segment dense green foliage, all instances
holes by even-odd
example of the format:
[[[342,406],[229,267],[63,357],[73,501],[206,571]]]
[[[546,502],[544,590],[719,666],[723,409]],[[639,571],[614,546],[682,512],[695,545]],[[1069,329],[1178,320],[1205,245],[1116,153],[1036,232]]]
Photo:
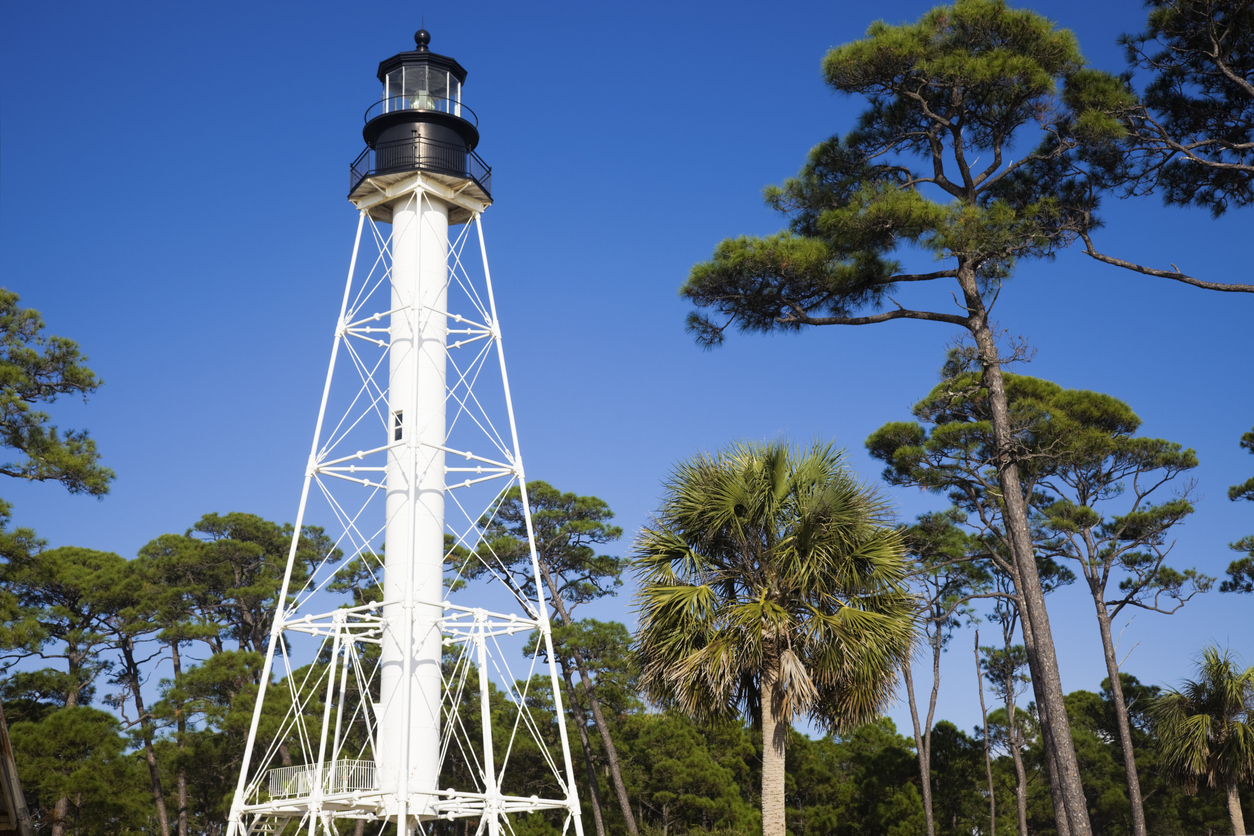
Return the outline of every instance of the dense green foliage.
[[[86,396],[96,391],[101,381],[84,364],[86,360],[73,340],[43,334],[44,322],[38,311],[19,307],[17,294],[0,288],[0,445],[16,452],[21,458],[0,465],[0,474],[32,481],[61,483],[69,492],[99,496],[107,493],[114,472],[100,464],[95,444],[86,431],[62,430],[51,424],[49,415],[32,407],[38,404],[52,403],[61,395]]]
[[[906,565],[898,532],[888,525],[886,506],[877,494],[859,483],[830,444],[797,451],[783,442],[745,443],[680,463],[667,483],[661,511],[635,542],[641,618],[637,644],[643,690],[654,701],[704,721],[746,716],[760,725],[764,739],[762,783],[763,832],[769,836],[785,834],[785,747],[791,724],[804,717],[833,730],[869,721],[891,701],[899,668],[909,658],[914,637],[913,607],[904,585]]]
[[[1254,3],[1249,0],[1147,0],[1150,11],[1145,31],[1122,37],[1131,67],[1149,74],[1140,103],[1125,116],[1130,129],[1124,148],[1132,151],[1123,169],[1126,184],[1137,190],[1157,189],[1166,204],[1206,206],[1216,217],[1229,209],[1254,205]]]
[[[1231,563],[1227,569],[1227,579],[1221,584],[1221,591],[1250,593],[1254,592],[1254,534],[1250,534],[1229,545],[1231,549],[1244,555]],[[1245,500],[1254,502],[1254,476],[1244,482],[1230,487],[1228,493],[1229,499],[1233,501]],[[1243,434],[1239,444],[1250,453],[1254,453],[1254,429]]]
[[[1209,577],[1167,564],[1172,528],[1193,512],[1188,488],[1167,499],[1157,490],[1196,467],[1194,452],[1170,441],[1135,436],[1141,420],[1116,398],[1005,373],[991,314],[1019,260],[1049,258],[1077,241],[1103,262],[1212,289],[1249,291],[1100,255],[1091,240],[1102,193],[1159,194],[1167,204],[1202,206],[1216,215],[1254,204],[1254,0],[1150,0],[1145,31],[1122,39],[1133,74],[1125,79],[1087,67],[1072,34],[1039,15],[992,0],[958,0],[905,25],[873,24],[863,39],[830,50],[821,69],[830,88],[866,101],[856,125],[814,147],[799,175],[765,194],[789,225],[776,236],[728,238],[680,289],[695,308],[688,325],[702,345],[716,346],[732,328],[752,333],[919,318],[960,327],[976,344],[951,356],[943,382],[914,408],[915,421],[886,424],[867,441],[888,482],[942,493],[953,507],[892,530],[877,499],[851,480],[830,448],[748,447],[680,465],[661,513],[639,543],[644,627],[635,640],[623,624],[578,617],[577,608],[616,594],[628,559],[597,552],[621,536],[604,501],[529,483],[540,578],[534,578],[520,490],[506,496],[484,539],[521,597],[550,596],[565,717],[547,677],[525,684],[541,733],[512,751],[506,793],[554,795],[550,769],[562,722],[570,727],[587,825],[607,834],[785,833],[884,836],[1057,833],[1059,746],[1048,736],[1061,728],[1082,788],[1078,832],[1115,836],[1144,833],[1167,836],[1240,830],[1254,772],[1254,672],[1214,647],[1203,652],[1198,680],[1164,692],[1118,669],[1109,624],[1126,606],[1168,612],[1209,586]],[[10,528],[11,506],[0,498],[0,684],[21,779],[41,835],[221,834],[240,764],[293,529],[246,513],[208,514],[183,534],[161,534],[131,558],[83,547],[48,548],[30,528]],[[101,385],[74,341],[45,334],[41,316],[0,288],[0,444],[10,452],[0,474],[100,498],[113,480],[87,431],[58,428],[43,408],[63,396],[88,397]],[[880,716],[918,621],[937,662],[954,632],[980,617],[1001,626],[1001,644],[976,648],[978,671],[1001,703],[971,735],[929,712],[908,738]],[[1047,591],[1074,580],[1073,565],[1092,591],[1110,674],[1097,690],[1051,695],[1054,717],[1017,698],[1057,671],[1015,636],[1047,636],[1048,620],[1023,590]],[[353,560],[327,589],[347,606],[378,600],[367,566]],[[1223,591],[1254,592],[1254,534],[1238,540]],[[258,725],[261,741],[289,757],[280,722],[287,690],[278,682]],[[908,309],[895,298],[912,287],[939,281],[951,291],[958,307]],[[315,527],[299,531],[295,584],[333,544]],[[517,712],[498,683],[488,683],[493,737],[507,740]],[[479,581],[474,553],[451,546],[450,586]],[[516,834],[556,836],[555,821],[540,813],[510,822]],[[469,787],[470,765],[452,754],[442,785]],[[1254,500],[1254,477],[1229,489],[1230,500]],[[804,715],[826,736],[812,739],[791,727]],[[468,834],[462,821],[432,824],[434,834]],[[474,700],[480,674],[472,669],[461,699]],[[935,269],[913,267],[911,249],[935,259]],[[293,676],[319,676],[327,662],[318,658]],[[468,710],[462,716],[473,738],[484,718]],[[1239,444],[1254,453],[1254,429]]]
[[[934,8],[910,24],[872,23],[863,39],[830,49],[822,63],[824,79],[834,91],[858,96],[866,103],[853,129],[815,145],[798,176],[766,191],[767,203],[788,217],[789,229],[774,236],[729,238],[716,246],[712,259],[694,266],[679,293],[695,305],[687,324],[701,345],[717,346],[731,327],[748,332],[794,331],[815,326],[863,326],[910,319],[944,323],[962,329],[974,342],[990,405],[994,471],[1003,505],[1008,558],[1013,564],[1027,630],[1025,644],[1038,700],[1044,706],[1045,744],[1056,764],[1055,804],[1073,836],[1091,836],[1063,701],[1064,696],[1017,463],[1008,456],[1016,430],[1007,414],[1001,352],[991,317],[1003,289],[1021,260],[1050,258],[1096,225],[1097,194],[1075,170],[1081,151],[1093,145],[1106,149],[1127,130],[1117,115],[1135,104],[1135,95],[1116,76],[1087,67],[1073,34],[1033,11],[1009,8],[1002,0],[960,0]],[[933,265],[915,267],[905,261],[911,248],[932,256]],[[938,285],[950,291],[927,299],[917,288]]]
[[[1198,664],[1199,679],[1187,681],[1179,690],[1169,690],[1151,702],[1149,713],[1162,746],[1162,762],[1168,774],[1192,794],[1204,785],[1225,791],[1234,833],[1244,833],[1243,814],[1239,799],[1239,788],[1254,776],[1254,667],[1242,669],[1235,654],[1208,646]]]
[[[698,723],[677,713],[647,711],[628,678],[614,697],[601,685],[612,734],[618,743],[626,785],[641,831],[651,834],[750,834],[760,831],[759,797],[762,757],[761,733],[742,721]],[[26,794],[45,834],[51,802],[63,792],[73,797],[68,823],[79,836],[122,836],[157,832],[149,779],[138,737],[127,733],[115,715],[88,706],[58,707],[54,697],[32,690],[20,697],[10,681],[6,708]],[[788,744],[786,807],[788,831],[795,836],[919,836],[924,833],[919,776],[912,740],[899,734],[890,721],[882,719],[819,739],[792,732]],[[219,670],[213,656],[184,674],[185,699],[195,693],[196,730],[187,732],[181,749],[172,716],[162,716],[156,749],[165,785],[175,788],[180,767],[186,766],[189,834],[220,834],[251,706],[247,669]],[[1223,790],[1201,787],[1195,797],[1169,781],[1146,711],[1159,691],[1123,674],[1123,690],[1129,704],[1151,832],[1163,836],[1225,832],[1228,822]],[[1098,692],[1074,691],[1067,699],[1095,831],[1110,836],[1130,833],[1126,788],[1108,682]],[[932,782],[938,835],[988,834],[988,810],[980,729],[966,733],[943,719],[933,730]],[[1048,836],[1054,833],[1048,783],[1032,706],[1022,714],[1030,833]],[[1005,714],[990,713],[999,832],[1012,833],[1015,827],[1015,771],[1005,744]],[[543,792],[548,771],[537,751],[518,751],[511,791]],[[506,738],[510,716],[503,693],[491,685],[496,733]],[[518,833],[557,836],[558,828],[540,816],[517,824]],[[618,668],[628,637],[621,625],[602,625],[616,636],[617,656],[606,653],[606,667]],[[607,833],[625,834],[625,823],[612,804],[604,809]],[[542,718],[547,698],[547,681],[531,685]],[[597,766],[603,794],[611,792],[603,766]],[[587,784],[579,786],[589,821]],[[230,694],[230,680],[241,690],[232,706]],[[440,832],[464,833],[460,821]],[[475,735],[478,712],[466,713]],[[177,804],[171,803],[171,820],[177,820]],[[557,746],[556,734],[549,734],[548,745]],[[478,688],[473,673],[467,691]]]
[[[94,441],[85,430],[61,430],[52,423],[49,415],[35,407],[55,402],[62,395],[86,397],[97,390],[102,383],[85,364],[86,358],[72,339],[43,334],[45,323],[38,311],[18,306],[19,295],[0,287],[0,445],[18,455],[18,459],[0,464],[0,474],[29,481],[58,483],[71,493],[101,496],[107,493],[114,472],[101,464]],[[28,528],[9,529],[12,506],[0,498],[0,556],[18,558],[41,546],[36,533]],[[10,604],[0,594],[0,615],[5,615]]]

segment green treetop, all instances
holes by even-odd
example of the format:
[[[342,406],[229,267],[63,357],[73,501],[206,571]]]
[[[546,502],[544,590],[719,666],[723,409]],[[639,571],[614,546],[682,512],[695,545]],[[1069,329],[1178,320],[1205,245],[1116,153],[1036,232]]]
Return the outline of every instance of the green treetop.
[[[90,395],[100,386],[100,380],[83,364],[86,360],[75,341],[43,334],[44,322],[38,311],[18,306],[19,297],[11,291],[0,289],[0,442],[19,455],[16,460],[0,464],[0,474],[32,481],[53,481],[61,483],[69,492],[100,496],[107,493],[114,473],[98,463],[99,456],[95,444],[86,431],[59,430],[45,413],[34,408],[37,404],[54,402],[60,395]]]
[[[1166,204],[1204,206],[1217,216],[1232,208],[1254,205],[1254,2],[1250,0],[1148,0],[1149,14],[1145,31],[1122,37],[1130,66],[1151,74],[1140,105],[1127,115],[1130,149],[1127,185],[1133,190],[1157,189]]]
[[[1245,552],[1245,556],[1230,563],[1227,572],[1228,578],[1221,583],[1221,592],[1240,592],[1249,593],[1254,592],[1254,533],[1230,544],[1231,550],[1239,552]],[[1229,499],[1233,501],[1247,500],[1254,501],[1254,476],[1242,483],[1231,486],[1228,492]],[[1249,452],[1254,453],[1254,429],[1243,434],[1239,444]]]
[[[1029,525],[1017,470],[1006,454],[1013,441],[1001,379],[1001,358],[989,318],[1018,260],[1050,257],[1095,223],[1096,193],[1059,173],[1079,143],[1110,142],[1125,132],[1116,114],[1136,100],[1119,78],[1086,68],[1074,36],[1033,11],[1013,10],[997,0],[964,0],[931,10],[912,25],[872,24],[864,39],[832,49],[822,63],[825,80],[835,91],[863,97],[867,104],[853,130],[816,145],[800,174],[766,193],[767,202],[790,218],[789,230],[766,238],[735,237],[719,244],[711,260],[694,266],[680,293],[700,308],[689,316],[689,327],[702,345],[717,345],[730,327],[757,333],[822,325],[857,326],[912,319],[944,323],[964,329],[973,336],[992,400],[998,476],[1006,500],[1012,556],[1019,569],[1033,635],[1029,656],[1051,728],[1045,737],[1062,782],[1056,804],[1069,836],[1088,836],[1090,830],[1063,704],[1063,693],[1042,591],[1031,552]],[[938,262],[927,269],[910,269],[900,259],[912,247]],[[927,305],[922,286],[945,286]]]
[[[597,547],[620,539],[623,530],[611,524],[614,515],[607,503],[597,497],[563,492],[537,479],[526,484],[527,504],[519,487],[510,488],[492,517],[482,520],[483,538],[475,553],[452,549],[446,561],[456,569],[457,579],[474,580],[501,568],[525,611],[531,611],[539,597],[546,596],[556,615],[555,642],[559,639],[558,630],[568,641],[556,652],[589,771],[593,769],[593,756],[582,707],[586,701],[599,734],[619,808],[629,835],[638,832],[609,725],[602,710],[598,687],[600,672],[585,658],[574,609],[613,594],[621,584],[621,577],[627,558],[597,553]],[[604,832],[602,804],[592,775],[594,822],[599,836]],[[534,577],[530,534],[534,537],[536,565],[541,577]],[[575,691],[574,674],[578,674],[581,690]]]
[[[1153,702],[1150,711],[1154,729],[1161,743],[1162,763],[1191,795],[1203,786],[1222,788],[1225,792],[1234,834],[1246,833],[1238,792],[1238,786],[1254,775],[1254,667],[1242,669],[1234,653],[1209,646],[1204,651],[1198,665],[1199,679],[1186,681],[1179,690],[1168,690]]]
[[[658,518],[641,532],[635,546],[641,616],[637,642],[643,692],[653,700],[700,719],[731,718],[743,713],[761,726],[763,737],[762,806],[765,835],[785,834],[785,746],[793,720],[807,715],[830,729],[850,728],[875,717],[892,699],[897,673],[910,654],[915,632],[913,601],[904,588],[907,566],[898,532],[887,524],[887,510],[881,499],[851,476],[840,453],[820,444],[798,451],[782,443],[742,444],[712,456],[700,456],[680,465],[669,482]]]
[[[1213,580],[1191,568],[1175,568],[1168,563],[1174,528],[1193,512],[1187,485],[1176,496],[1162,496],[1174,481],[1198,465],[1194,452],[1175,442],[1136,436],[1141,421],[1126,403],[1103,393],[1067,389],[1045,380],[1008,374],[1004,378],[1016,442],[1009,454],[1017,461],[1032,519],[1036,554],[1043,559],[1074,562],[1092,597],[1115,704],[1128,784],[1134,835],[1147,833],[1132,738],[1119,684],[1113,621],[1129,606],[1171,615],[1195,594],[1208,590]],[[995,474],[989,399],[978,372],[963,372],[947,378],[913,409],[922,423],[896,422],[883,426],[867,442],[873,456],[889,463],[884,475],[891,483],[920,486],[947,493],[997,538],[990,549],[993,559],[1011,573],[1016,567],[995,559],[998,546],[1008,546],[1003,534],[1004,501]]]

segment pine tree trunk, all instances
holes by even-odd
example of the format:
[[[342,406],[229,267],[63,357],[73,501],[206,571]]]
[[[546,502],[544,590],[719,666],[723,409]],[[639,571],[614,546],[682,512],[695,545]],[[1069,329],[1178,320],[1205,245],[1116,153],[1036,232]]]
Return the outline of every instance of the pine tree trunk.
[[[594,693],[592,682],[580,653],[574,651],[573,656],[580,674],[580,681],[592,712],[595,724],[601,736],[617,797],[627,825],[628,832],[634,836],[638,833],[636,822],[632,814],[629,800],[622,777],[616,748],[609,733],[608,724],[605,720],[599,702]]]
[[[1016,773],[1017,836],[1027,836],[1026,811],[1026,776],[1022,756],[1023,737],[1020,731],[1017,717],[1016,668],[1010,664],[1006,664],[1006,677],[1002,686],[1005,699],[1004,706],[1007,718],[1009,745]],[[1015,619],[1021,611],[1016,598],[1015,608],[1011,610],[1009,616],[1002,619],[1003,639],[1003,646],[1009,663],[1011,657]]]
[[[983,686],[983,676],[980,665],[978,637],[979,639],[978,629],[975,633],[974,649],[979,699],[983,725],[984,749],[989,797],[989,811],[990,823],[989,836],[995,836],[996,830],[996,806],[991,754],[991,743],[989,735],[987,712],[985,704]]]
[[[581,702],[578,698],[570,671],[562,659],[562,673],[571,709],[584,755],[592,806],[594,822],[597,836],[606,836],[602,815],[601,801],[590,740],[586,727],[587,723]]]
[[[178,811],[177,828],[179,836],[188,836],[188,804],[186,767],[180,764],[176,778],[177,788]],[[183,755],[183,746],[180,742],[180,759]]]
[[[1120,679],[1117,659],[1110,627],[1110,619],[1102,596],[1096,586],[1091,586],[1094,595],[1108,676],[1110,680],[1121,747],[1129,793],[1129,798],[1132,814],[1133,836],[1146,836],[1147,831],[1129,721]]]
[[[580,682],[586,696],[603,743],[612,781],[620,808],[624,817],[628,832],[632,836],[637,836],[638,830],[622,777],[616,747],[610,735],[608,725],[604,718],[599,701],[596,697],[587,665],[579,651],[572,649],[572,655],[580,676]],[[550,599],[560,618],[563,625],[572,625],[573,621],[547,567],[541,562],[541,571],[544,581],[550,592]]]
[[[57,799],[53,806],[53,810],[52,821],[50,831],[51,836],[65,836],[66,828],[66,820],[68,815],[69,801],[68,795]]]
[[[1228,776],[1226,787],[1226,797],[1229,815],[1232,823],[1234,836],[1244,836],[1246,832],[1240,802],[1236,777],[1234,774]]]
[[[177,723],[176,721],[178,761],[176,781],[178,806],[177,821],[178,836],[188,836],[188,812],[186,759],[186,719],[184,707],[181,702],[176,708]],[[170,642],[175,686],[181,686],[181,655],[177,640]]]
[[[1018,729],[1017,722],[1012,721],[1011,732],[1013,762],[1016,770],[1016,794],[1019,836],[1028,836],[1027,825],[1027,780],[1021,751],[1022,741],[1022,736]]]
[[[1046,773],[1050,784],[1051,798],[1055,814],[1055,825],[1058,836],[1071,836],[1068,820],[1065,814],[1065,804],[1062,786],[1059,776],[1060,772],[1054,760],[1056,748],[1053,744],[1052,727],[1046,722],[1042,699],[1042,691],[1038,686],[1034,677],[1029,677],[1037,703],[1039,726],[1045,758]],[[1020,624],[1030,670],[1036,670],[1033,660],[1037,658],[1035,636],[1030,623],[1026,618],[1026,609],[1020,589],[1017,570],[1014,574],[1015,598],[1020,614]]]
[[[1007,400],[997,347],[988,323],[972,266],[963,264],[960,274],[968,308],[973,313],[969,326],[975,339],[984,368],[983,379],[988,391],[999,479],[1004,505],[1005,526],[1010,539],[1024,604],[1023,621],[1031,622],[1036,652],[1028,654],[1033,683],[1042,712],[1042,725],[1049,724],[1051,733],[1046,739],[1053,752],[1051,762],[1057,768],[1063,809],[1056,809],[1056,818],[1067,818],[1070,836],[1093,836],[1064,700],[1055,647],[1033,548],[1025,501],[1017,467],[1012,456],[1012,431]]]
[[[77,651],[77,645],[67,640],[66,656],[67,668],[70,675],[71,689],[66,693],[65,708],[74,708],[78,706],[78,697],[81,686],[79,674],[80,670],[80,657]],[[51,836],[65,836],[70,802],[68,796],[61,796],[54,802],[52,820],[50,830]]]
[[[902,669],[911,716],[918,763],[919,767],[927,836],[935,836],[931,792],[929,753],[923,739],[918,713],[911,669],[911,660],[907,659],[902,665]]]
[[[141,728],[144,754],[150,775],[151,792],[157,813],[160,836],[170,836],[169,820],[162,787],[160,771],[152,741],[152,729],[151,720],[145,707],[140,688],[140,670],[134,659],[134,648],[133,639],[129,636],[122,636],[119,644],[125,668],[124,675],[130,688]]]
[[[773,665],[762,673],[760,702],[763,740],[763,759],[761,793],[763,836],[786,836],[785,804],[785,746],[789,725],[778,717],[778,705],[774,695],[776,679],[778,675],[777,667]]]
[[[930,770],[930,748],[933,716],[937,700],[940,674],[939,666],[941,647],[935,638],[932,643],[933,655],[933,682],[930,694],[929,708],[925,731],[921,726],[918,714],[910,661],[908,659],[902,666],[911,716],[921,779],[920,785],[924,808],[927,836],[935,836],[935,828]]]

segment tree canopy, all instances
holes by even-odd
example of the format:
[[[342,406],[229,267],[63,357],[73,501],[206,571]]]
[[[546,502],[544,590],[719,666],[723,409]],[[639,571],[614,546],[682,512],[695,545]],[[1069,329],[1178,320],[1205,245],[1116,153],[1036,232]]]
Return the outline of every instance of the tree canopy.
[[[897,672],[911,651],[915,631],[913,605],[903,585],[906,571],[899,535],[889,524],[884,502],[849,473],[841,455],[825,444],[798,451],[778,441],[770,444],[744,443],[681,463],[669,481],[655,522],[643,530],[634,547],[639,580],[641,687],[653,699],[701,720],[725,720],[744,714],[761,723],[764,739],[762,790],[764,832],[771,836],[784,834],[784,750],[789,728],[796,719],[807,716],[829,729],[846,729],[871,719],[892,699]]]
[[[1250,534],[1229,545],[1234,552],[1245,552],[1244,556],[1230,563],[1227,569],[1227,577],[1221,585],[1221,591],[1250,593],[1254,592],[1254,534]],[[1254,502],[1254,476],[1244,482],[1230,487],[1228,491],[1228,498],[1233,501],[1245,500]],[[1249,452],[1254,454],[1254,429],[1244,433],[1240,440],[1240,446]]]
[[[18,294],[0,288],[0,443],[18,454],[18,459],[0,465],[0,474],[26,480],[58,482],[70,492],[99,496],[107,493],[114,475],[112,470],[100,464],[95,442],[85,430],[62,430],[52,424],[48,414],[35,408],[38,404],[53,403],[62,395],[86,396],[96,391],[102,383],[85,364],[86,359],[75,342],[67,338],[43,334],[45,323],[38,311],[20,307]]]
[[[789,217],[788,230],[765,238],[739,237],[721,242],[710,260],[694,266],[679,292],[696,306],[687,321],[699,344],[717,346],[731,327],[754,333],[824,325],[861,326],[909,319],[948,323],[972,335],[991,401],[997,475],[1005,505],[1011,557],[1017,565],[1031,636],[1027,649],[1040,699],[1047,708],[1045,739],[1061,779],[1056,805],[1069,819],[1071,836],[1089,836],[1087,814],[1070,740],[1049,619],[1035,565],[1017,465],[1008,458],[1013,441],[1001,377],[1002,360],[990,314],[1019,260],[1050,258],[1096,226],[1099,194],[1075,168],[1078,148],[1115,143],[1127,131],[1118,114],[1135,104],[1135,95],[1118,77],[1086,67],[1074,35],[1033,11],[1010,9],[1002,0],[963,0],[933,9],[911,25],[872,24],[863,39],[831,49],[822,62],[824,78],[836,92],[861,96],[867,103],[853,129],[816,145],[799,175],[766,191],[766,203]],[[904,259],[911,248],[933,257],[933,269],[908,267]],[[944,306],[926,303],[926,285],[947,284]]]
[[[1198,679],[1186,681],[1180,689],[1167,690],[1151,704],[1150,715],[1163,746],[1163,762],[1169,772],[1192,794],[1203,786],[1221,787],[1225,792],[1234,834],[1245,834],[1243,815],[1239,798],[1239,786],[1254,774],[1254,667],[1242,670],[1236,654],[1213,646],[1205,649],[1198,664]]]
[[[1131,68],[1150,73],[1140,104],[1128,114],[1129,135],[1125,147],[1132,149],[1126,168],[1128,190],[1157,190],[1166,204],[1205,206],[1216,217],[1231,209],[1254,205],[1254,3],[1249,0],[1149,0],[1147,27],[1140,33],[1121,37]]]

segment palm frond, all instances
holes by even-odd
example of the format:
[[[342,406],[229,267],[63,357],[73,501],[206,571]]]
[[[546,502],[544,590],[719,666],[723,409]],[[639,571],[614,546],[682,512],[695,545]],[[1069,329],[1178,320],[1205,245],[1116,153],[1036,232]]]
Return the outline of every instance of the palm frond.
[[[775,689],[770,699],[789,723],[804,714],[833,729],[872,718],[892,700],[898,666],[911,655],[916,631],[913,603],[904,586],[907,569],[903,545],[884,498],[849,473],[843,453],[824,443],[797,450],[784,443],[741,442],[718,454],[702,454],[678,465],[667,483],[662,509],[636,540],[634,561],[640,584],[637,603],[641,624],[636,651],[642,662],[642,683],[650,698],[698,717],[725,716],[736,708],[753,716],[761,709],[763,676],[769,672]]]

